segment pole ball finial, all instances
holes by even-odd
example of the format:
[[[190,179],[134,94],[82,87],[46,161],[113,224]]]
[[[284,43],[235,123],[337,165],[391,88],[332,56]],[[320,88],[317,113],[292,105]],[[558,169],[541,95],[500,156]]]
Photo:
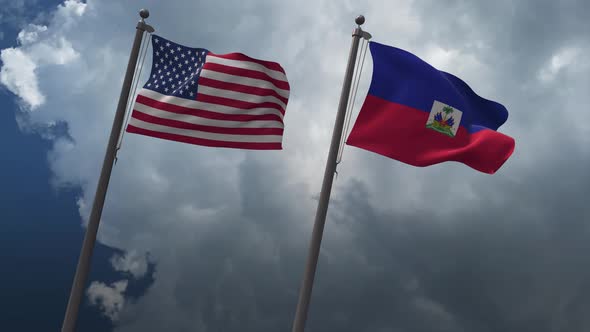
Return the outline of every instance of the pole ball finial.
[[[144,19],[147,19],[149,16],[149,11],[146,9],[141,9],[139,13],[140,17]]]
[[[356,16],[355,23],[360,26],[361,25],[365,22],[365,17],[363,15],[359,15],[357,18]]]

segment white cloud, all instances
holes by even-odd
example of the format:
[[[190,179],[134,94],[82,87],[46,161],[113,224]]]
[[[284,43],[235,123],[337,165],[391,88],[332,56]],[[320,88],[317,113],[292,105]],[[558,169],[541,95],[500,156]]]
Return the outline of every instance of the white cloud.
[[[39,91],[37,78],[35,71],[37,66],[35,62],[27,53],[20,49],[8,48],[1,51],[0,55],[3,65],[0,71],[0,82],[12,92],[17,95],[33,110],[45,102],[45,96]]]
[[[87,4],[81,1],[77,0],[65,0],[63,4],[59,5],[58,8],[57,17],[61,16],[62,19],[66,21],[75,16],[81,16],[85,13]]]
[[[18,33],[17,39],[21,45],[25,45],[33,43],[37,41],[40,33],[47,31],[47,26],[43,26],[32,24],[29,25],[29,26],[22,30]]]
[[[132,274],[135,278],[139,278],[143,277],[146,273],[148,268],[148,263],[146,255],[141,255],[135,251],[130,251],[122,255],[114,255],[111,259],[111,263],[116,271],[128,272]]]
[[[538,78],[543,82],[548,82],[553,80],[559,73],[562,70],[570,65],[574,64],[580,53],[580,49],[573,47],[567,47],[560,50],[553,54],[547,63],[541,69],[538,74]]]
[[[3,49],[0,54],[3,64],[0,74],[0,82],[5,85],[8,89],[23,100],[26,108],[33,110],[42,105],[46,98],[40,89],[37,76],[38,71],[54,65],[63,65],[73,62],[78,56],[77,51],[73,49],[71,44],[63,35],[68,33],[70,28],[85,11],[86,4],[73,0],[67,0],[63,5],[59,5],[57,10],[50,23],[51,30],[46,26],[31,24],[19,32],[17,39],[20,43],[20,47]]]
[[[120,312],[124,307],[125,304],[124,293],[127,287],[128,281],[126,280],[122,280],[113,283],[109,286],[101,282],[92,282],[87,290],[87,295],[91,305],[98,306],[102,313],[107,317],[114,321],[116,321]]]

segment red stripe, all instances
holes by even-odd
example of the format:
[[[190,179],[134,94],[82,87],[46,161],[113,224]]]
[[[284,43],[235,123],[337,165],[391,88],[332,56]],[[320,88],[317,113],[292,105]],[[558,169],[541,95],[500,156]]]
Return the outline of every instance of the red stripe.
[[[142,95],[138,94],[136,101],[139,103],[161,110],[174,113],[191,115],[199,117],[218,120],[235,121],[240,121],[244,122],[249,121],[276,121],[283,123],[282,119],[278,115],[274,114],[253,115],[249,114],[229,114],[221,113],[198,109],[189,108],[181,106],[158,101]]]
[[[429,113],[369,95],[368,94],[346,143],[414,166],[422,167],[448,161],[454,161],[463,163],[481,172],[493,174],[503,165],[513,152],[515,144],[514,139],[501,133],[487,129],[471,134],[461,125],[454,138],[425,127]]]
[[[284,69],[278,63],[274,62],[261,60],[252,58],[244,54],[240,53],[236,53],[224,54],[220,55],[209,52],[207,55],[210,56],[214,56],[220,58],[235,60],[242,61],[248,61],[252,62],[257,63],[264,66],[269,69],[277,71],[285,74]]]
[[[283,128],[232,128],[208,126],[190,123],[177,120],[161,118],[154,116],[135,110],[133,110],[132,117],[146,122],[175,128],[222,134],[243,135],[283,135]]]
[[[275,90],[244,85],[240,84],[221,81],[205,77],[200,77],[198,81],[199,85],[209,86],[210,87],[245,93],[254,95],[263,96],[271,96],[275,97],[280,100],[286,105],[288,103],[288,99],[278,94]]]
[[[211,140],[191,137],[148,130],[136,127],[130,124],[129,124],[126,130],[127,132],[149,136],[168,140],[181,142],[198,145],[213,147],[220,147],[241,149],[260,150],[282,150],[282,143],[263,143],[241,142],[232,142]]]
[[[275,103],[271,102],[254,103],[216,96],[208,95],[201,93],[197,93],[197,101],[227,106],[242,109],[265,108],[271,108],[275,109],[279,111],[284,115],[285,111],[281,106]]]
[[[266,74],[265,73],[253,70],[235,67],[214,63],[209,62],[205,62],[202,68],[204,70],[209,70],[213,71],[232,75],[236,76],[240,76],[257,79],[268,81],[277,87],[284,90],[289,90],[290,87],[288,82],[275,79]]]

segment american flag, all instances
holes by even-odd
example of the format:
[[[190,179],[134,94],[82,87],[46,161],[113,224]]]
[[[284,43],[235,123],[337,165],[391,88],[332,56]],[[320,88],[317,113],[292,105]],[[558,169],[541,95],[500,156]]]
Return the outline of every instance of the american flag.
[[[149,79],[138,93],[127,128],[127,132],[145,135],[170,140],[205,146],[262,150],[282,150],[283,121],[288,100],[290,89],[284,70],[278,63],[255,59],[240,53],[235,53],[219,55],[202,48],[191,48],[173,42],[153,34],[152,39],[153,56],[152,67]]]

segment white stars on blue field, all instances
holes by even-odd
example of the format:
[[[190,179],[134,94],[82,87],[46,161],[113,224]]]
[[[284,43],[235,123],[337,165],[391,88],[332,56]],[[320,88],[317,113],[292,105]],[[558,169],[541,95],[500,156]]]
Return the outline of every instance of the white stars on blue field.
[[[143,87],[163,94],[190,99],[195,99],[197,92],[198,81],[208,50],[199,48],[192,48],[183,46],[155,35],[152,37],[153,53],[153,60],[151,76]]]

